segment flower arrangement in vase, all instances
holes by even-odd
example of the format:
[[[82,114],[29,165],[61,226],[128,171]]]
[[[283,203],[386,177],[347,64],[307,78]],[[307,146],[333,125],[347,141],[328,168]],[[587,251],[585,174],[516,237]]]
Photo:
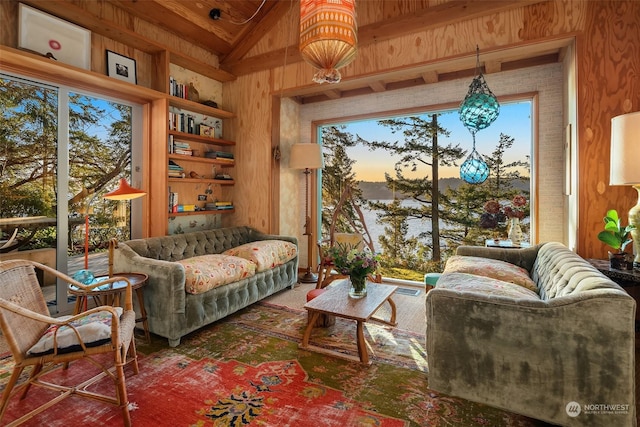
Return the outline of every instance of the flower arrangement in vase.
[[[353,298],[361,298],[366,296],[366,280],[368,276],[378,272],[379,266],[379,256],[373,253],[367,248],[361,249],[356,246],[346,244],[336,243],[333,247],[329,248],[328,255],[332,260],[335,267],[341,274],[348,275],[350,280],[351,286],[349,296]]]
[[[520,225],[520,221],[525,218],[526,214],[527,199],[522,195],[516,195],[510,202],[502,203],[496,200],[490,200],[485,203],[484,208],[484,212],[480,218],[480,225],[482,228],[491,229],[508,224],[508,238],[515,244],[520,244],[524,237]]]

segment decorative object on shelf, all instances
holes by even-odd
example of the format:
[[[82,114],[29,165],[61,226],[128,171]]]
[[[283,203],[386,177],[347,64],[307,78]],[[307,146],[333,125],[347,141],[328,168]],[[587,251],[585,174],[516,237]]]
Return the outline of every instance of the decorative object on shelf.
[[[516,217],[512,217],[514,218],[510,218],[509,225],[508,238],[514,245],[518,245],[522,242],[524,237],[520,224],[520,219]]]
[[[87,70],[91,69],[91,32],[86,29],[35,9],[19,2],[19,30],[18,47],[35,52],[46,57],[52,57],[61,62]]]
[[[199,102],[199,91],[197,90],[192,82],[189,83],[189,88],[187,94],[189,100],[195,102]]]
[[[215,101],[211,100],[207,100],[202,102],[203,105],[207,106],[218,109],[218,105]]]
[[[136,67],[136,61],[132,59],[109,50],[106,50],[107,76],[128,82],[133,84],[137,84]]]
[[[332,260],[336,270],[345,275],[349,275],[350,286],[349,297],[357,299],[365,297],[367,293],[366,286],[367,277],[378,272],[379,264],[379,257],[371,252],[368,247],[361,249],[357,246],[336,242],[333,246],[328,249],[327,254]]]
[[[640,269],[640,168],[638,164],[638,145],[640,141],[640,111],[614,117],[611,121],[611,143],[610,166],[610,185],[623,185],[632,186],[638,193],[638,203],[629,210],[629,225],[634,227],[631,231],[631,237],[633,241],[633,251],[635,255],[633,262],[633,269]]]
[[[302,283],[317,283],[317,276],[311,270],[313,251],[313,241],[314,243],[311,220],[309,213],[309,176],[312,169],[322,169],[324,165],[323,158],[320,145],[312,143],[298,143],[292,145],[291,149],[289,167],[293,169],[302,169],[305,176],[305,231],[303,235],[308,236],[307,245],[307,266],[305,274],[298,279]]]
[[[319,69],[314,76],[313,81],[317,83],[338,83],[341,79],[341,75],[338,69],[345,66],[355,59],[357,51],[357,28],[355,16],[355,0],[300,0],[300,38],[299,49],[303,58],[306,62]]]
[[[617,251],[615,253],[609,252],[609,257],[612,268],[621,269],[626,269],[626,256],[625,249],[628,244],[632,243],[632,232],[636,229],[635,225],[630,224],[625,227],[622,226],[621,221],[616,210],[608,210],[603,220],[605,224],[604,229],[598,235],[598,239],[612,248]],[[635,263],[630,267],[634,268]]]
[[[468,92],[460,106],[459,111],[460,119],[465,127],[469,130],[472,135],[473,141],[472,151],[461,167],[460,174],[461,178],[466,182],[472,184],[476,184],[484,182],[487,178],[489,174],[489,168],[483,158],[476,150],[476,141],[475,136],[478,131],[486,128],[497,119],[500,107],[496,97],[489,88],[485,80],[480,66],[479,55],[479,49],[477,46],[476,51],[476,65],[475,76],[470,85]]]
[[[211,137],[211,138],[215,137],[214,130],[214,128],[207,125],[202,124],[201,123],[199,127],[200,135],[200,136],[204,136]]]

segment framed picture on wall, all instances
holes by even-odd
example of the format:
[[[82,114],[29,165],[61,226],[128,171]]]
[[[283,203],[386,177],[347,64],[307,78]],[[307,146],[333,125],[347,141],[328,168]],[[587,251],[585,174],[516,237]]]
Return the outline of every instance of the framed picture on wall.
[[[132,59],[109,50],[106,51],[107,73],[108,76],[135,84],[137,84],[136,69],[136,61]]]
[[[19,34],[18,47],[56,60],[63,63],[86,69],[91,69],[91,32],[86,29],[45,13],[19,2]]]

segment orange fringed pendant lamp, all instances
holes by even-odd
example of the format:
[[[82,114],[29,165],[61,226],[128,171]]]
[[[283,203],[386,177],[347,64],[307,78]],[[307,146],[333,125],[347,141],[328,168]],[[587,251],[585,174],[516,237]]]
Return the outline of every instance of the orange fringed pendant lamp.
[[[355,15],[355,0],[300,0],[300,40],[299,49],[304,60],[320,70],[314,76],[313,81],[317,83],[338,83],[341,79],[341,74],[337,69],[349,64],[355,57],[357,52],[357,29]]]

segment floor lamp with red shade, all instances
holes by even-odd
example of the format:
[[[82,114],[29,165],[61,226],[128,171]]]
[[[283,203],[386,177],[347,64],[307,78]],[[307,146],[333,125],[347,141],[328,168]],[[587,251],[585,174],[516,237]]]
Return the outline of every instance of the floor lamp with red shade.
[[[130,186],[124,178],[121,178],[119,187],[115,190],[104,195],[104,199],[120,201],[130,200],[145,196],[146,192]],[[117,242],[115,239],[111,239],[109,243],[109,247],[108,274],[110,278],[113,274],[113,251]]]
[[[89,209],[90,201],[87,205],[85,216],[84,268],[73,275],[73,278],[84,284],[90,284],[94,282],[94,275],[88,268],[89,236]],[[124,178],[121,178],[117,189],[104,195],[103,198],[110,200],[129,200],[144,196],[146,192],[130,186]],[[111,242],[109,248],[109,268],[111,270],[112,258],[112,253]],[[109,272],[109,276],[111,276],[111,271]]]

